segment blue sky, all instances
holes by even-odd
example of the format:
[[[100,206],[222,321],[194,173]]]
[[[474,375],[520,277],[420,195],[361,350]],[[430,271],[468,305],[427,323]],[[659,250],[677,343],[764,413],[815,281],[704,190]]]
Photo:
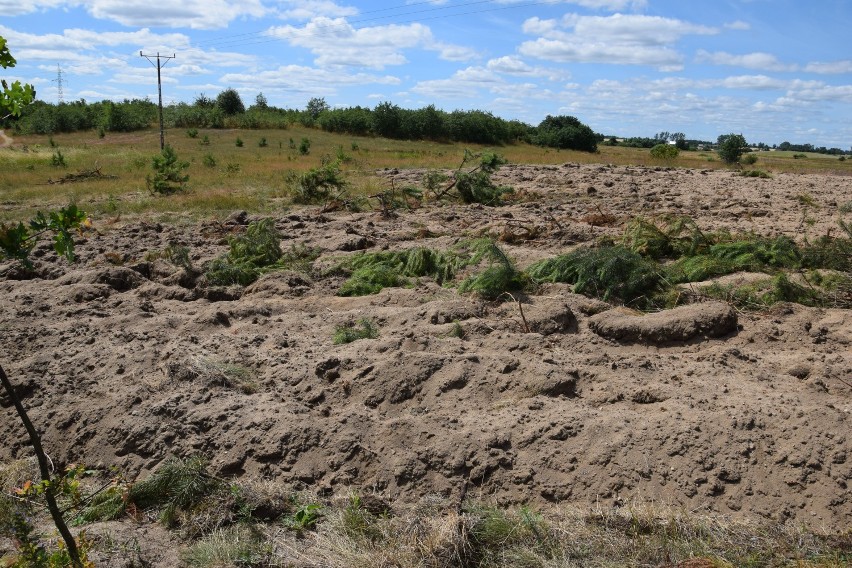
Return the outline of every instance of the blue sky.
[[[147,0],[0,0],[0,29],[19,65],[3,72],[3,78],[34,83],[40,99],[57,102],[57,66],[62,68],[65,101],[156,97],[156,69],[138,53],[176,55],[163,69],[164,102],[192,101],[201,93],[215,97],[223,88],[237,88],[248,107],[260,91],[273,106],[302,109],[311,97],[324,97],[331,106],[368,106],[388,101],[409,109],[433,104],[443,110],[488,110],[501,117],[537,124],[547,115],[570,114],[602,133],[624,136],[652,136],[659,131],[684,132],[688,138],[715,140],[719,134],[742,133],[749,142],[776,144],[786,141],[847,149],[852,147],[852,0],[553,0],[427,1],[297,0],[184,0],[164,4]]]

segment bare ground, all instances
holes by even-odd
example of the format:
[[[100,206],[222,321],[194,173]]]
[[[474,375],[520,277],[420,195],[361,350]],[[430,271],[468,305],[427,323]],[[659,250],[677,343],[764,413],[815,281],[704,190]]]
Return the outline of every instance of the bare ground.
[[[764,313],[737,313],[725,304],[711,303],[640,317],[554,285],[522,300],[524,323],[517,303],[489,304],[428,281],[359,298],[336,297],[342,277],[273,272],[241,293],[210,293],[181,286],[181,272],[162,260],[143,262],[143,255],[175,243],[190,247],[197,266],[226,250],[226,237],[252,219],[236,214],[227,221],[173,226],[144,222],[108,226],[107,219],[78,244],[79,262],[70,267],[39,246],[36,278],[24,279],[11,262],[0,266],[0,361],[18,387],[54,461],[118,467],[132,477],[152,470],[168,455],[205,454],[219,475],[261,475],[330,493],[358,487],[381,493],[391,501],[411,502],[428,493],[455,495],[468,479],[470,491],[504,503],[618,504],[637,499],[689,510],[803,523],[816,529],[849,528],[852,517],[850,417],[852,388],[852,312],[781,304]],[[317,267],[353,251],[426,246],[446,249],[463,236],[489,234],[511,242],[503,247],[522,266],[604,235],[620,235],[620,223],[637,215],[688,214],[703,228],[800,237],[835,231],[838,208],[852,196],[852,178],[780,174],[771,179],[742,178],[725,171],[675,170],[565,164],[551,167],[506,166],[498,177],[534,198],[501,208],[434,204],[387,219],[376,213],[297,211],[275,219],[285,242],[322,248]],[[25,434],[4,397],[0,414],[0,461],[30,456]],[[380,338],[333,345],[334,327],[367,317],[378,323]],[[419,173],[388,171],[400,184]]]

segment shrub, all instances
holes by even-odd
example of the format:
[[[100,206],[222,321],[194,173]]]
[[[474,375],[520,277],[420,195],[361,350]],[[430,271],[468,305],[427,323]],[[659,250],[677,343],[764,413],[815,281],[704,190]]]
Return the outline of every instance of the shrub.
[[[203,156],[203,165],[212,168],[216,166],[216,160],[212,154],[209,153]]]
[[[260,147],[267,147],[268,145],[267,139],[264,137],[263,137],[259,140],[258,145]]]
[[[235,143],[236,147],[240,147],[240,148],[244,146],[244,144],[243,140],[239,137],[237,137]]]
[[[597,137],[592,129],[572,116],[548,116],[537,126],[531,140],[537,145],[590,152],[597,152]]]
[[[308,138],[302,138],[299,145],[298,150],[301,155],[306,155],[310,152],[311,142]]]
[[[245,107],[238,92],[234,88],[229,88],[219,93],[216,100],[216,105],[225,115],[229,116],[245,113]]]
[[[210,140],[208,135],[204,135],[200,143],[203,146],[209,146],[210,144]]]
[[[182,172],[189,167],[189,162],[183,162],[179,161],[174,150],[170,145],[166,144],[160,155],[152,157],[152,166],[154,170],[153,178],[150,174],[146,178],[147,184],[150,191],[161,194],[169,194],[183,189],[190,176]]]
[[[65,158],[60,149],[56,149],[52,156],[51,161],[52,166],[57,167],[64,167],[62,168],[68,167]]]
[[[378,329],[373,322],[365,318],[358,321],[359,327],[352,324],[336,327],[333,339],[333,344],[345,344],[362,339],[374,339],[378,337]]]
[[[473,292],[486,299],[495,300],[509,292],[523,289],[528,281],[527,275],[517,270],[513,262],[495,242],[485,240],[474,243],[474,256],[469,260],[470,264],[476,264],[486,258],[490,265],[483,271],[469,277],[461,282],[458,289],[460,293]]]
[[[740,134],[732,134],[720,136],[718,140],[718,148],[717,152],[719,156],[725,163],[732,164],[738,163],[742,155],[747,148],[747,144],[745,138]]]
[[[291,185],[293,193],[293,201],[302,204],[312,204],[324,202],[331,198],[341,195],[345,190],[347,183],[341,174],[339,162],[334,161],[317,168],[312,168],[308,171],[300,175],[290,174],[287,181]]]
[[[192,139],[197,138],[199,131],[195,128],[191,128],[186,131],[187,136]]]
[[[8,225],[0,222],[0,258],[11,258],[19,260],[25,267],[32,267],[28,255],[37,243],[39,237],[45,233],[53,233],[54,249],[57,254],[65,257],[68,262],[73,262],[75,258],[74,251],[74,242],[70,232],[75,229],[80,230],[87,222],[86,213],[78,209],[74,203],[51,213],[46,217],[40,210],[26,225],[20,222],[16,225]]]
[[[580,248],[567,254],[533,264],[526,272],[534,282],[561,282],[573,284],[575,292],[600,298],[605,301],[618,298],[626,305],[641,306],[650,306],[658,293],[663,289],[665,284],[657,264],[644,258],[637,253],[623,246],[614,245],[595,248]]]
[[[667,144],[658,144],[650,149],[650,154],[652,158],[660,160],[674,160],[679,154],[679,150],[675,145]]]
[[[744,165],[751,165],[755,164],[758,160],[758,156],[755,154],[750,152],[745,154],[740,160],[740,163]]]

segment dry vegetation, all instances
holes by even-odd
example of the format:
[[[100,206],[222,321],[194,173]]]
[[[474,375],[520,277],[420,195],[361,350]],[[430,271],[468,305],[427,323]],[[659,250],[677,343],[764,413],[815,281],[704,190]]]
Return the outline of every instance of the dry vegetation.
[[[168,220],[222,216],[240,208],[256,214],[286,210],[292,202],[286,176],[291,172],[301,173],[320,166],[323,156],[332,159],[343,158],[342,167],[356,195],[372,195],[386,189],[386,182],[375,173],[379,170],[420,168],[453,169],[461,162],[465,149],[482,150],[478,145],[404,141],[339,135],[294,125],[288,130],[201,130],[193,139],[183,130],[167,130],[166,137],[181,159],[190,161],[188,190],[164,198],[152,196],[146,188],[145,178],[151,171],[151,157],[157,154],[158,132],[154,130],[125,134],[111,133],[101,140],[96,132],[16,137],[11,151],[0,152],[0,196],[0,220],[18,220],[30,217],[39,208],[60,207],[72,200],[93,216],[145,216]],[[713,152],[681,152],[678,158],[661,163],[651,157],[648,149],[600,146],[598,154],[550,149],[518,143],[497,149],[511,163],[523,164],[602,163],[659,167],[680,167],[718,169],[726,167]],[[793,159],[793,152],[761,152],[754,168],[771,172],[852,174],[852,160],[841,162],[832,156],[809,153],[807,159]],[[95,170],[110,180],[99,176],[60,185],[50,183],[68,174]],[[53,166],[52,158],[58,149],[62,154],[67,167]],[[311,143],[309,154],[299,152],[300,141],[307,137]],[[243,147],[236,147],[237,138],[243,139]]]

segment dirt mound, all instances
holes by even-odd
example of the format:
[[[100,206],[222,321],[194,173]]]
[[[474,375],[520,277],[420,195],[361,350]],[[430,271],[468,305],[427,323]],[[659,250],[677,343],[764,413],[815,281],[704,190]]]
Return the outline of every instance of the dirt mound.
[[[702,302],[646,315],[633,313],[622,309],[609,310],[594,316],[588,322],[589,328],[600,336],[617,341],[628,343],[641,343],[655,345],[661,345],[673,342],[684,342],[696,338],[718,338],[733,333],[737,328],[737,315],[733,308],[727,304],[718,302]]]
[[[611,305],[572,294],[568,285],[551,285],[518,302],[488,303],[422,278],[368,297],[336,297],[342,278],[334,273],[268,273],[247,289],[204,288],[178,269],[149,259],[172,244],[189,247],[196,268],[227,250],[220,224],[172,227],[147,222],[113,227],[78,244],[79,263],[71,267],[45,253],[27,280],[10,269],[0,275],[0,325],[5,337],[0,358],[57,463],[82,462],[93,467],[115,466],[132,476],[154,469],[167,455],[204,455],[221,475],[255,474],[331,492],[366,486],[391,500],[415,501],[428,492],[454,496],[466,482],[471,496],[481,494],[502,502],[620,503],[633,497],[698,510],[796,520],[815,526],[846,526],[852,519],[852,443],[849,436],[852,353],[851,311],[782,304],[767,313],[733,313],[726,305],[704,304],[638,317],[611,310]],[[621,234],[621,225],[594,225],[581,219],[599,206],[619,220],[641,213],[691,214],[702,228],[794,233],[800,220],[786,197],[804,190],[825,207],[813,234],[824,234],[837,206],[852,193],[852,179],[778,175],[772,180],[738,178],[729,173],[565,165],[551,168],[517,166],[501,170],[501,182],[526,190],[537,198],[495,210],[476,206],[426,207],[386,219],[374,213],[320,213],[310,210],[275,220],[289,243],[322,249],[316,266],[331,266],[357,249],[384,250],[422,245],[446,251],[463,236],[500,235],[521,222],[548,227],[532,239],[500,244],[521,265],[561,253],[577,243]],[[0,419],[0,460],[29,456],[26,436],[6,406]],[[336,345],[335,330],[368,319],[379,336]]]

